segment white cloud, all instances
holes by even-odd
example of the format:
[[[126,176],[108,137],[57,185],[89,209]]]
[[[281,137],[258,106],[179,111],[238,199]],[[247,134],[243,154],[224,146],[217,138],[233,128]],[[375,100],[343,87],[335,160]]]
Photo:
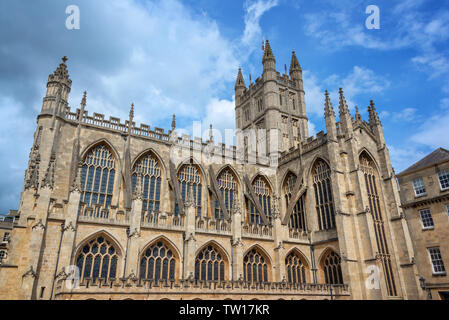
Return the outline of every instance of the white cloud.
[[[261,34],[260,19],[264,13],[268,11],[272,8],[278,5],[278,0],[257,0],[253,1],[247,0],[245,4],[246,13],[244,19],[245,23],[245,27],[244,32],[242,38],[242,43],[245,45],[252,45],[255,39],[260,38]]]
[[[412,122],[418,119],[420,117],[417,115],[417,111],[419,111],[415,108],[406,108],[399,112],[393,112],[393,113],[392,117],[393,121],[402,122]]]
[[[431,117],[422,124],[418,129],[416,133],[411,138],[412,141],[434,148],[442,147],[445,148],[449,148],[449,132],[448,128],[449,118],[449,112],[446,111],[439,114]]]
[[[428,154],[421,151],[414,147],[396,147],[390,144],[388,147],[392,164],[394,169],[397,174],[406,169],[410,166],[418,161]]]

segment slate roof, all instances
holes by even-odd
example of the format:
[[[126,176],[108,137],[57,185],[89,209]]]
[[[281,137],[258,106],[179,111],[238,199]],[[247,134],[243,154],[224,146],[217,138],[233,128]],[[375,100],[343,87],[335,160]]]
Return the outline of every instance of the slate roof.
[[[449,151],[443,148],[438,148],[438,149],[434,151],[402,172],[398,175],[403,175],[413,171],[415,171],[447,160],[449,161]]]

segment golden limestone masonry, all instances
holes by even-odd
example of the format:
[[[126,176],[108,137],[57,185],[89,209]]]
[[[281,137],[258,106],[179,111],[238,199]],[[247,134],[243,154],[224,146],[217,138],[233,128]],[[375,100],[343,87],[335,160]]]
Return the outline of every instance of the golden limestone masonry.
[[[133,123],[134,105],[126,121],[89,112],[86,93],[78,108],[69,108],[68,101],[71,85],[65,57],[54,73],[50,75],[29,158],[20,205],[9,233],[7,252],[0,265],[0,299],[289,299],[418,299],[426,295],[420,287],[411,238],[400,205],[400,198],[382,128],[374,103],[370,101],[368,122],[363,120],[358,111],[352,117],[341,88],[338,110],[339,122],[327,92],[324,97],[324,114],[327,133],[321,132],[309,138],[302,69],[293,51],[289,74],[277,73],[275,57],[267,40],[263,60],[263,75],[247,86],[239,69],[235,86],[236,146],[215,143],[212,130],[208,140],[176,134],[175,116],[170,131]]]

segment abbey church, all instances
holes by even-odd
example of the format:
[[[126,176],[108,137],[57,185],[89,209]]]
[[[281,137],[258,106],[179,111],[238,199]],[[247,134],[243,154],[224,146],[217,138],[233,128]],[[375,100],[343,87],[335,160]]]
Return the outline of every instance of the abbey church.
[[[267,40],[263,58],[263,74],[247,85],[239,69],[235,86],[236,146],[216,143],[212,133],[207,140],[177,134],[175,116],[170,130],[134,123],[134,105],[126,121],[90,111],[86,92],[78,107],[68,105],[71,84],[66,57],[49,78],[31,149],[18,211],[15,215],[6,255],[0,260],[0,299],[35,299],[54,300],[81,299],[116,300],[243,299],[275,300],[420,299],[421,295],[410,234],[400,204],[398,189],[380,121],[373,100],[368,104],[369,119],[363,120],[358,110],[352,116],[341,88],[338,106],[334,107],[326,90],[323,96],[323,111],[326,129],[309,137],[302,69],[293,51],[288,75],[277,72],[275,56]]]

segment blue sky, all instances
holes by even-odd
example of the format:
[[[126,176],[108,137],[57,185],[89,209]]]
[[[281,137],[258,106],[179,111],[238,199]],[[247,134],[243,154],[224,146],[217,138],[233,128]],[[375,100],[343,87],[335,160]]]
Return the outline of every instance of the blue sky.
[[[367,119],[366,109],[370,99],[374,100],[381,117],[394,168],[400,172],[438,147],[449,148],[449,44],[449,3],[441,0],[410,0],[396,1],[318,0],[314,1],[272,0],[226,1],[218,0],[165,0],[161,1],[131,0],[88,1],[17,0],[0,2],[0,115],[3,121],[0,130],[0,214],[17,208],[30,149],[48,75],[55,69],[64,55],[69,56],[68,67],[73,84],[69,102],[72,108],[78,107],[84,90],[88,91],[87,110],[126,119],[131,101],[136,104],[136,122],[169,129],[172,114],[176,113],[178,127],[191,131],[193,121],[202,121],[205,129],[212,122],[217,129],[234,128],[234,83],[238,67],[242,67],[246,83],[251,72],[253,80],[261,74],[262,38],[269,39],[276,58],[278,72],[290,63],[291,51],[295,50],[304,72],[306,102],[312,133],[324,129],[323,112],[324,90],[329,89],[334,106],[338,106],[337,91],[343,86],[350,108],[358,105],[363,117]],[[80,30],[66,30],[66,6],[77,4],[80,9]],[[367,5],[377,5],[380,9],[380,30],[368,30],[365,26]]]

